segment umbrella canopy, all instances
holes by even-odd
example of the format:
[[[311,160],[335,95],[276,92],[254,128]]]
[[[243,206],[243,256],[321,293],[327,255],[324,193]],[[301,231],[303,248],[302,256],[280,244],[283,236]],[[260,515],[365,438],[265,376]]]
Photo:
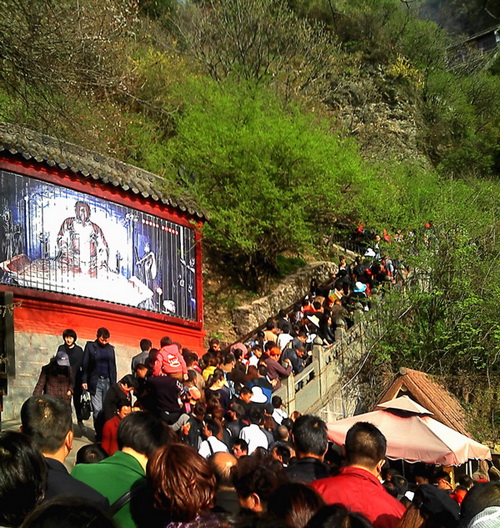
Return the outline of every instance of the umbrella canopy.
[[[381,409],[344,419],[328,424],[328,439],[339,445],[344,445],[347,431],[357,422],[368,422],[373,424],[383,433],[387,440],[387,457],[394,460],[402,459],[408,462],[421,462],[448,465],[460,465],[471,459],[491,459],[491,454],[489,448],[463,435],[432,418],[430,412],[406,396],[378,405]]]

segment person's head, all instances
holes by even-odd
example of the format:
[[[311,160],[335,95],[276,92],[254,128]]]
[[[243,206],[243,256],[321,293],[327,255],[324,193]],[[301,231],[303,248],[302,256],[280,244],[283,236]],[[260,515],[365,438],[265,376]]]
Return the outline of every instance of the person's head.
[[[266,326],[266,331],[273,331],[275,328],[275,323],[274,319],[270,318],[268,318],[266,322],[265,328]]]
[[[78,497],[58,496],[39,506],[26,520],[23,524],[21,528],[117,528],[111,517],[87,499]]]
[[[426,521],[425,526],[431,528],[454,528],[458,525],[459,519],[460,508],[457,502],[453,500],[447,492],[429,484],[425,484],[418,487],[415,492],[413,502],[419,509],[422,516]]]
[[[69,453],[71,449],[73,439],[71,409],[65,401],[58,397],[47,395],[31,396],[24,403],[21,409],[21,415],[22,431],[33,439],[35,443],[42,452],[47,455],[55,454],[65,445]]]
[[[256,345],[252,348],[252,351],[253,355],[259,359],[262,357],[263,353],[262,349],[260,346]]]
[[[500,507],[500,482],[483,482],[479,483],[476,483],[467,493],[461,505],[461,513],[462,521],[465,526],[478,514],[487,508],[492,507]]]
[[[291,451],[286,445],[276,444],[272,447],[270,455],[277,460],[285,467],[289,464],[291,457]]]
[[[237,463],[237,458],[232,454],[224,452],[218,452],[211,455],[208,459],[214,473],[216,480],[217,488],[223,487],[232,487],[232,479],[231,475],[232,469]]]
[[[430,471],[425,465],[420,463],[415,465],[413,473],[415,483],[418,485],[429,484],[432,476]]]
[[[138,388],[138,381],[136,377],[131,374],[128,374],[119,380],[119,382],[125,392],[129,393]]]
[[[340,504],[335,504],[322,507],[318,511],[310,520],[306,527],[310,528],[373,528],[372,524],[362,514],[350,511]]]
[[[126,416],[127,416],[132,412],[132,408],[131,406],[127,404],[123,404],[116,410],[116,414],[121,421]]]
[[[303,358],[306,354],[306,347],[302,344],[303,345],[299,345],[295,348],[297,356],[300,358]]]
[[[130,448],[140,454],[150,457],[156,449],[163,445],[170,440],[170,434],[169,430],[162,421],[145,412],[139,411],[125,416],[120,422],[117,433],[117,440],[120,451],[126,447]]]
[[[165,336],[161,338],[160,343],[160,348],[171,345],[173,343],[172,339],[168,336]]]
[[[272,405],[274,409],[280,409],[283,404],[282,398],[276,395],[272,397],[271,402]]]
[[[207,387],[211,387],[214,386],[218,387],[224,383],[225,379],[225,375],[223,370],[219,368],[216,368],[212,374],[209,377],[207,381]]]
[[[249,447],[247,442],[244,439],[238,438],[234,441],[232,451],[237,460],[244,456],[247,456]]]
[[[227,367],[228,366],[234,365],[236,362],[235,355],[231,352],[224,354],[223,364]]]
[[[69,357],[67,353],[64,349],[57,351],[55,359],[58,366],[59,367],[66,367],[66,370],[68,370],[70,366],[70,362]],[[60,369],[63,370],[65,369]]]
[[[240,458],[237,464],[233,469],[232,476],[233,484],[237,493],[240,505],[243,508],[258,513],[266,511],[268,498],[277,488],[280,483],[283,476],[281,464],[271,459],[263,459],[258,456],[253,455]]]
[[[270,497],[268,501],[268,512],[272,514],[279,519],[283,520],[287,525],[293,528],[304,528],[312,517],[320,508],[324,506],[324,501],[317,492],[305,484],[293,482],[280,485]]]
[[[207,408],[204,402],[199,401],[194,404],[194,405],[192,409],[192,414],[197,420],[202,421],[207,411]]]
[[[289,440],[290,432],[288,428],[284,425],[282,424],[277,427],[276,432],[277,439],[281,441],[287,441]]]
[[[82,201],[77,201],[75,204],[75,216],[77,220],[83,224],[86,224],[90,217],[90,208],[88,204]]]
[[[325,422],[318,417],[311,415],[302,415],[293,423],[292,433],[294,446],[298,457],[302,456],[311,455],[318,457],[323,457],[328,447],[327,428]]]
[[[474,484],[472,478],[468,475],[462,475],[459,479],[459,484],[467,490],[469,490],[473,485]]]
[[[147,464],[147,475],[149,484],[152,490],[156,509],[165,512],[169,520],[175,522],[192,522],[196,517],[209,509],[214,498],[216,481],[213,471],[208,461],[203,458],[190,447],[182,444],[171,444],[159,448]]]
[[[203,430],[203,434],[205,438],[209,438],[211,436],[216,436],[216,437],[220,434],[221,430],[221,425],[215,420],[211,419],[207,419],[204,423]]]
[[[147,339],[141,339],[140,343],[140,347],[141,351],[146,352],[147,352],[152,348],[152,344],[151,340]]]
[[[258,369],[258,374],[260,377],[264,377],[267,376],[268,370],[268,368],[266,364],[259,364]]]
[[[451,490],[452,488],[450,475],[446,472],[444,471],[440,471],[435,475],[434,479],[434,483],[438,488],[446,491],[447,490]]]
[[[108,344],[110,338],[110,334],[109,330],[103,327],[102,327],[97,330],[96,338],[97,336],[97,341],[99,345],[104,346]]]
[[[221,350],[221,346],[220,341],[218,338],[211,338],[209,342],[209,349],[213,351],[217,352]]]
[[[47,467],[41,454],[32,440],[27,436],[18,432],[8,431],[0,434],[0,526],[17,528],[31,511],[43,500],[45,494],[47,478]]]
[[[148,371],[148,367],[144,364],[140,363],[136,365],[135,370],[135,374],[138,379],[144,379],[147,375]]]
[[[303,330],[302,330],[297,334],[297,338],[303,343],[305,343],[307,340],[307,332],[306,332]]]
[[[359,422],[350,428],[346,435],[345,446],[345,453],[349,465],[355,465],[363,467],[375,474],[379,474],[385,461],[386,449],[387,443],[385,438],[378,428],[372,424],[365,422]]]
[[[248,404],[249,404],[253,393],[251,389],[247,387],[243,387],[240,391],[239,398],[244,402]]]
[[[259,408],[256,407],[252,408],[249,414],[249,419],[252,424],[261,425],[263,424],[264,418],[262,410]]]
[[[65,343],[68,347],[72,347],[77,340],[77,336],[76,332],[72,329],[65,329],[63,332],[62,336]]]
[[[103,460],[108,457],[107,453],[103,449],[100,444],[88,444],[81,447],[78,451],[76,455],[76,464],[85,463],[83,464],[97,463]]]

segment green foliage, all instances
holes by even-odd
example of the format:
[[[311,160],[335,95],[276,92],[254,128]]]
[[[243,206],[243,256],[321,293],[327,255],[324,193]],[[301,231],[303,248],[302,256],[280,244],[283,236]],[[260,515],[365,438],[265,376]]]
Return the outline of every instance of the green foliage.
[[[429,155],[440,167],[443,173],[460,176],[475,170],[478,174],[485,175],[491,171],[499,142],[498,135],[500,127],[500,78],[485,72],[461,78],[448,72],[438,71],[428,76],[424,109],[427,124],[425,140]]]
[[[230,259],[241,279],[254,288],[261,288],[269,277],[277,271],[276,257],[285,250],[299,250],[314,242],[322,219],[346,210],[348,197],[356,195],[363,180],[360,160],[353,143],[341,141],[325,129],[323,124],[315,121],[296,107],[283,107],[272,93],[253,87],[231,83],[215,84],[203,79],[190,85],[191,100],[187,103],[177,122],[176,135],[169,143],[173,164],[183,167],[179,183],[208,211],[210,218],[206,231],[207,241],[220,251],[224,263]]]
[[[500,351],[498,308],[500,301],[500,288],[494,279],[500,272],[498,233],[498,218],[500,199],[498,187],[494,183],[454,182],[442,184],[440,194],[434,205],[433,228],[424,232],[416,230],[413,238],[407,238],[405,263],[413,270],[413,287],[408,289],[405,297],[395,294],[394,298],[388,297],[387,312],[380,315],[387,318],[387,333],[379,343],[381,358],[389,359],[394,369],[405,366],[447,375],[461,375],[470,372],[482,372],[492,376],[498,372],[498,355]],[[402,307],[407,311],[403,319],[398,320],[396,314],[403,312]]]
[[[301,268],[307,265],[307,262],[303,259],[299,257],[286,257],[282,255],[278,255],[276,261],[277,271],[280,277],[284,278],[294,273]]]

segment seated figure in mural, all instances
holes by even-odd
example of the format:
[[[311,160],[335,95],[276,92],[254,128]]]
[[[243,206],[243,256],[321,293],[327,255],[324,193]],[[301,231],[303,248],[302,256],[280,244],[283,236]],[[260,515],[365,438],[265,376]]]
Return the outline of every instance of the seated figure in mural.
[[[61,225],[57,238],[57,245],[60,251],[58,259],[66,266],[69,272],[76,273],[84,273],[96,278],[98,270],[108,269],[109,249],[107,241],[101,228],[89,219],[91,212],[88,204],[78,200],[75,205],[75,217],[66,218]]]

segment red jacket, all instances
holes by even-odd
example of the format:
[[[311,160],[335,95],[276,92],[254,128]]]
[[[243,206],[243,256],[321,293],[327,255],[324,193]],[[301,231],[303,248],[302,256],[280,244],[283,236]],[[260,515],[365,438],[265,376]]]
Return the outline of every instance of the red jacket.
[[[405,511],[405,507],[388,493],[376,477],[367,470],[355,467],[346,467],[341,469],[339,475],[318,480],[310,484],[323,498],[328,505],[335,504],[341,504],[350,510],[364,515],[373,524],[374,528],[395,528]]]

